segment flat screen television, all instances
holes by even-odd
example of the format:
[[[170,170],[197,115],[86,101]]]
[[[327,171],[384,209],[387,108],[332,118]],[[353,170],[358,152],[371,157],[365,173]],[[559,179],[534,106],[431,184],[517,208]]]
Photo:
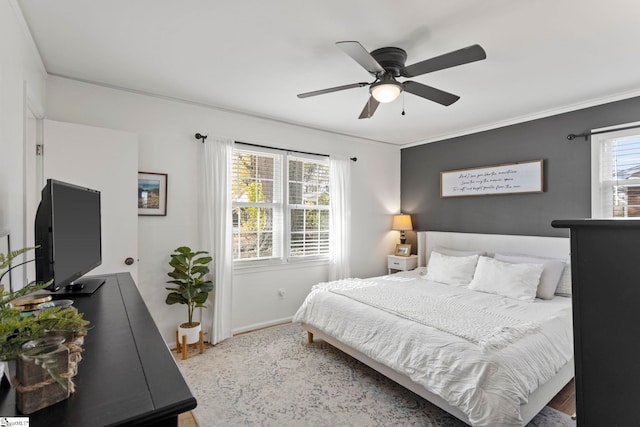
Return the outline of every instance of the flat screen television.
[[[47,290],[56,291],[62,289],[83,293],[93,293],[104,281],[99,279],[95,280],[78,279],[102,263],[101,234],[101,203],[99,191],[86,188],[52,179],[48,179],[42,191],[42,198],[37,210],[35,221],[36,267],[36,281],[40,283],[54,280]]]

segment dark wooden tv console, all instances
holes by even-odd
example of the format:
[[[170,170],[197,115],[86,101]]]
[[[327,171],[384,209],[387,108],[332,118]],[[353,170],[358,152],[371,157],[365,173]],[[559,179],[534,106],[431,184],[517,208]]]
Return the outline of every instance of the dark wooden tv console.
[[[102,277],[107,281],[92,295],[74,297],[74,305],[91,322],[89,334],[85,338],[84,350],[78,373],[74,380],[76,391],[69,399],[28,415],[31,427],[48,426],[90,427],[123,425],[132,426],[177,426],[178,415],[196,407],[196,401],[181,374],[172,355],[162,338],[130,274],[119,273]],[[2,388],[0,392],[0,416],[20,416],[15,409],[15,393],[13,388]]]
[[[571,240],[571,260],[575,371],[575,389],[577,420],[577,427],[622,426],[636,426],[640,424],[634,409],[640,401],[640,391],[636,382],[640,376],[640,341],[638,337],[638,326],[640,322],[640,285],[640,218],[628,219],[582,219],[556,220],[551,223],[554,228],[570,228]]]

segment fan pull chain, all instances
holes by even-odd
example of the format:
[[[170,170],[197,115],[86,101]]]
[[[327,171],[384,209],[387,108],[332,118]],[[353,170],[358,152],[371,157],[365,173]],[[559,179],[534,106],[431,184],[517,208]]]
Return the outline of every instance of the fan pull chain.
[[[401,115],[405,116],[405,93],[403,90],[402,97],[403,95],[403,99],[402,101],[403,103]]]

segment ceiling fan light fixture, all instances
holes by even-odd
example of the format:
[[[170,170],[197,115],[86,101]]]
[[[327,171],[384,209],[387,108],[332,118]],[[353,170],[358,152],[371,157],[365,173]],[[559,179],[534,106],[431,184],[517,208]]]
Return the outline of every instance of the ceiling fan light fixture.
[[[403,49],[390,46],[377,49],[369,52],[358,41],[342,41],[335,44],[366,70],[376,80],[371,83],[363,82],[344,85],[298,94],[298,99],[360,87],[369,86],[370,95],[358,119],[370,119],[381,103],[390,103],[396,100],[401,93],[405,92],[447,107],[459,100],[459,96],[410,80],[399,82],[395,78],[410,78],[469,63],[486,59],[487,55],[483,48],[476,44],[406,66],[407,53]],[[406,114],[403,107],[402,115]]]
[[[381,103],[389,103],[397,99],[400,94],[402,90],[401,86],[398,82],[394,81],[384,81],[371,85],[370,92],[374,99]]]

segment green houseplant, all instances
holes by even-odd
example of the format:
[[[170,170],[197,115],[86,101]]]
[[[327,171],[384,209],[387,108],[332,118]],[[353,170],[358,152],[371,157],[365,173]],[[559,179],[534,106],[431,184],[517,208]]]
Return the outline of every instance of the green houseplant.
[[[28,313],[23,312],[15,308],[12,303],[17,299],[43,289],[51,283],[43,283],[26,285],[17,291],[11,292],[0,289],[0,361],[16,360],[22,355],[28,354],[39,365],[46,369],[49,375],[65,389],[67,383],[62,381],[57,370],[57,365],[45,356],[33,356],[35,350],[25,351],[23,344],[30,342],[35,342],[54,335],[73,336],[86,334],[88,322],[83,319],[83,315],[71,307],[59,307],[47,308]],[[19,255],[35,248],[23,248],[6,254],[0,254],[0,277],[11,269],[12,260]]]
[[[43,289],[51,283],[29,284],[14,292],[10,292],[0,288],[0,361],[15,360],[20,353],[22,344],[30,340],[40,339],[53,332],[63,333],[68,332],[74,333],[81,332],[86,332],[86,326],[88,322],[82,319],[82,315],[70,308],[58,308],[41,310],[32,315],[25,315],[12,306],[12,302],[19,298]],[[26,252],[36,248],[27,247],[4,254],[0,252],[0,277],[11,270],[10,266],[14,258]]]
[[[179,303],[187,306],[187,321],[179,326],[179,336],[187,335],[187,344],[198,342],[201,329],[200,322],[193,322],[193,315],[196,308],[204,307],[209,294],[214,288],[213,283],[205,277],[209,272],[208,264],[212,259],[206,251],[193,252],[191,248],[182,245],[171,254],[169,265],[174,269],[167,274],[173,279],[167,282],[177,286],[165,288],[170,292],[165,300],[168,305]]]

